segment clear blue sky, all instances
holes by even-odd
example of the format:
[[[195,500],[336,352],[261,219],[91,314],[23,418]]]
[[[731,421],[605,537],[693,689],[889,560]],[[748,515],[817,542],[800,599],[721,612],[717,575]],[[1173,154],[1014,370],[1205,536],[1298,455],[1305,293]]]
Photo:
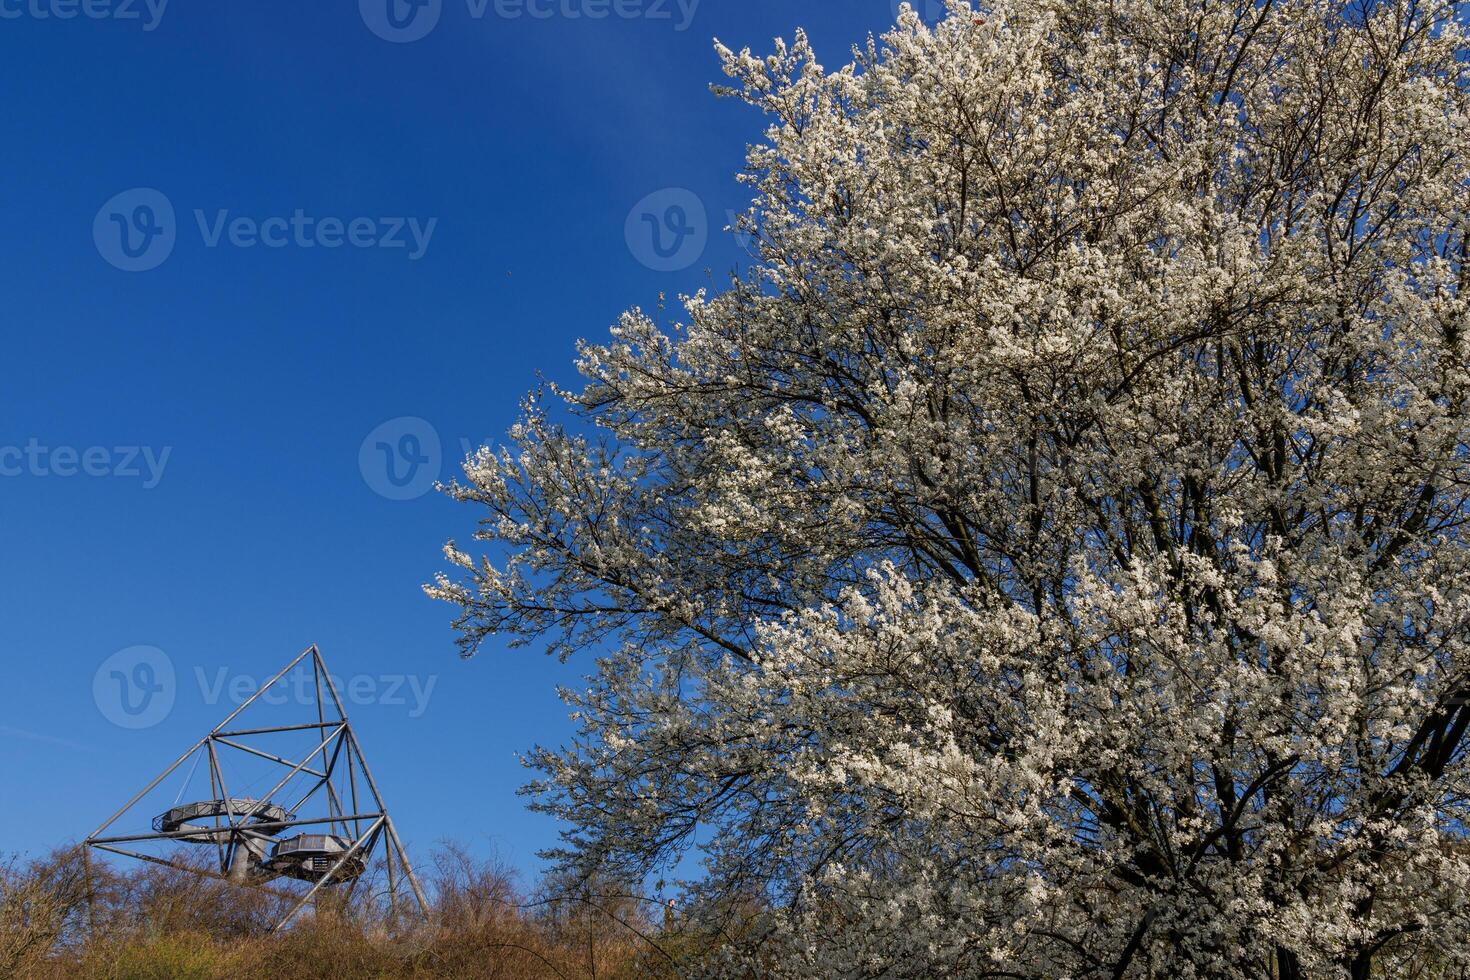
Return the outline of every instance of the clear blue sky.
[[[732,178],[766,122],[751,109],[708,93],[720,76],[710,40],[768,51],[772,37],[805,25],[828,67],[893,17],[889,0],[701,0],[686,28],[679,0],[537,0],[538,19],[517,0],[442,0],[438,22],[423,39],[396,44],[375,0],[172,0],[159,16],[146,0],[0,0],[0,132],[4,370],[0,402],[0,852],[38,853],[83,835],[231,708],[219,679],[264,677],[313,641],[342,678],[364,677],[350,714],[405,840],[416,852],[451,837],[533,872],[557,828],[524,808],[518,753],[535,742],[558,743],[570,729],[553,688],[585,671],[533,651],[490,648],[470,662],[457,659],[448,608],[421,595],[449,535],[465,540],[474,514],[434,493],[412,497],[425,474],[452,476],[463,442],[499,441],[537,372],[566,380],[577,337],[600,338],[621,310],[722,279],[742,255],[720,226],[749,196]],[[687,197],[657,196],[628,222],[635,203],[666,188],[690,189],[715,226],[703,254],[660,257],[644,236],[695,228]],[[136,646],[157,648],[174,672],[171,709],[121,715],[119,669],[141,711],[143,686],[166,681]],[[443,445],[435,461],[420,423],[397,423],[363,443],[382,422],[421,418]],[[467,796],[451,792],[450,771],[463,772]]]

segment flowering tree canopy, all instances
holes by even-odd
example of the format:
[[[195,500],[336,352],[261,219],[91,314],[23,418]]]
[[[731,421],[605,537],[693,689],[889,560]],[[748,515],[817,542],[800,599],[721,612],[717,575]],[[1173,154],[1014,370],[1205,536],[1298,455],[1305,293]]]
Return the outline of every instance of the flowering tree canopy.
[[[1356,977],[1401,975],[1417,962],[1470,966],[1467,730],[1470,726],[1470,340],[1470,52],[1465,14],[1446,0],[1003,0],[981,12],[958,2],[930,27],[910,11],[835,72],[818,64],[803,34],[766,57],[719,48],[732,93],[769,114],[764,142],[748,151],[753,267],[722,292],[685,298],[679,323],[632,310],[578,361],[586,387],[531,398],[507,448],[479,450],[449,493],[479,509],[487,558],[448,545],[451,570],[428,591],[455,604],[467,653],[493,633],[598,655],[590,687],[564,694],[584,728],[572,746],[536,751],[538,805],[566,820],[565,868],[640,881],[698,852],[705,863],[680,906],[695,921],[752,911],[711,971],[775,977]]]

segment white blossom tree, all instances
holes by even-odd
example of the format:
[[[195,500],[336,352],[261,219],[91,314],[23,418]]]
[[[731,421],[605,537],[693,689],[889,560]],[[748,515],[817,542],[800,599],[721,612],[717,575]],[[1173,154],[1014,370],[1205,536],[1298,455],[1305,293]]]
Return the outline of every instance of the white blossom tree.
[[[1470,508],[1467,202],[1470,198],[1470,59],[1464,10],[1441,0],[1003,0],[981,12],[956,1],[933,28],[911,12],[836,72],[820,66],[803,34],[765,58],[718,48],[733,92],[770,116],[764,141],[748,152],[754,266],[722,292],[685,298],[679,323],[631,310],[604,344],[580,348],[585,387],[531,398],[508,448],[479,450],[449,493],[479,509],[486,557],[455,547],[430,594],[454,603],[467,654],[493,633],[598,657],[589,688],[564,694],[584,728],[572,746],[536,751],[538,805],[568,822],[561,862],[569,871],[641,881],[702,854],[682,914],[714,927],[731,907],[759,912],[706,967],[738,977],[1353,977],[1470,967],[1467,729],[1470,725]]]

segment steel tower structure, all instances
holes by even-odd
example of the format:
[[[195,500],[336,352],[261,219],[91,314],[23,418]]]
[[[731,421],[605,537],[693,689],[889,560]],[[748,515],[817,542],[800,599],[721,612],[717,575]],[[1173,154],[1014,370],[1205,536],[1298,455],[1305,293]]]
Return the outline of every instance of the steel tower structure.
[[[424,913],[429,906],[318,648],[313,644],[274,675],[84,840],[84,854],[96,850],[260,888],[284,877],[310,883],[275,928],[286,927],[323,888],[341,886],[350,892],[381,846],[386,871],[389,903],[395,914],[405,885]],[[316,710],[314,720],[259,727],[235,725],[237,719],[302,663],[309,663]],[[210,798],[176,805],[152,817],[150,833],[107,834],[165,780],[192,759],[194,768],[206,761],[210,783]],[[246,757],[272,764],[264,768],[282,775],[267,791],[246,796],[231,795],[231,760]],[[215,851],[216,872],[136,848],[148,844],[208,846]],[[291,759],[268,749],[268,739],[288,732],[307,737],[314,748],[302,758]]]

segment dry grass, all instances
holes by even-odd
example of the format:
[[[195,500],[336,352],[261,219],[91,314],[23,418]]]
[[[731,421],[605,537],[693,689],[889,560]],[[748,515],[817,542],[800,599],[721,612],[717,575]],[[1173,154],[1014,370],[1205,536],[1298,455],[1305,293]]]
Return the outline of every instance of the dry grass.
[[[615,980],[679,976],[680,949],[699,947],[647,914],[648,905],[631,900],[583,895],[529,898],[516,888],[514,876],[494,864],[478,861],[450,846],[437,853],[428,874],[434,901],[428,920],[392,916],[373,898],[378,881],[361,882],[354,901],[328,900],[287,930],[272,934],[270,928],[287,906],[284,898],[165,868],[144,866],[122,872],[93,865],[89,876],[77,851],[61,852],[37,862],[0,864],[0,976],[36,980],[82,977],[114,980],[213,980],[246,976],[302,978],[485,978],[489,980]]]

